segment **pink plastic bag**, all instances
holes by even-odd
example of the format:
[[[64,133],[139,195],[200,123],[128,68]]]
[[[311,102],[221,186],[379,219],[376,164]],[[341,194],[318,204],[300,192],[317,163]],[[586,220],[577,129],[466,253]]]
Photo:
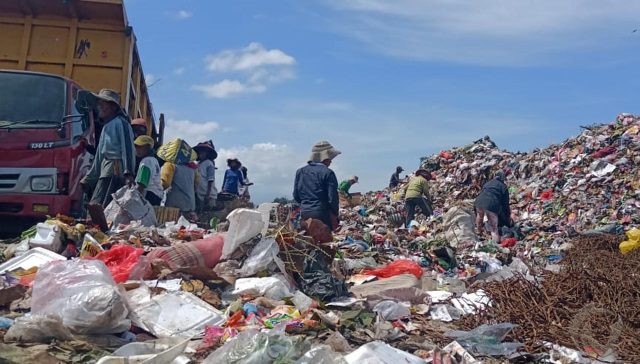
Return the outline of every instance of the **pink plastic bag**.
[[[131,272],[144,252],[143,249],[133,247],[129,245],[118,244],[113,246],[110,250],[104,251],[95,256],[93,259],[99,260],[105,263],[116,283],[122,283],[128,280]]]

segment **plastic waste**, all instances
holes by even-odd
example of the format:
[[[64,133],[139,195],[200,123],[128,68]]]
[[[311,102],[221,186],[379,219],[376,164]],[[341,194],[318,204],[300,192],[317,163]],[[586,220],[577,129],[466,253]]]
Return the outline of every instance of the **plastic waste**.
[[[291,297],[292,295],[287,286],[282,280],[275,277],[265,277],[263,278],[241,278],[235,281],[235,288],[232,293],[235,295],[251,295],[256,297],[260,296],[264,296],[270,299],[276,300],[280,300],[287,297]]]
[[[103,262],[95,260],[81,260],[68,261],[54,261],[42,267],[38,272],[34,281],[31,305],[31,313],[35,315],[59,315],[65,327],[73,333],[84,334],[108,334],[124,332],[129,329],[131,322],[127,319],[128,313],[125,299],[121,295],[109,271]]]
[[[619,248],[622,254],[626,254],[640,247],[640,229],[634,228],[626,232],[627,240],[620,243]]]
[[[242,244],[253,238],[262,232],[264,225],[261,212],[256,210],[244,209],[236,209],[229,214],[227,218],[229,222],[229,229],[226,234],[222,251],[222,259],[226,259]]]
[[[5,342],[40,343],[48,343],[53,339],[65,341],[74,339],[71,333],[64,325],[62,318],[58,315],[54,314],[48,315],[30,314],[16,318],[13,324],[8,330],[4,337]]]
[[[353,352],[343,357],[348,364],[359,364],[363,363],[372,364],[397,364],[401,363],[406,364],[424,364],[424,360],[416,356],[400,350],[380,341],[373,341],[362,346]]]
[[[473,314],[484,309],[490,305],[491,300],[482,289],[472,293],[465,293],[461,295],[461,297],[452,299],[451,301],[452,305],[466,314]]]
[[[296,353],[297,339],[292,338],[285,335],[280,331],[276,329],[268,333],[260,332],[253,330],[244,331],[233,339],[228,341],[220,348],[208,356],[203,362],[203,364],[225,364],[229,363],[246,364],[255,364],[279,362],[286,362],[301,355],[301,353]]]
[[[408,307],[400,303],[393,301],[389,300],[381,301],[374,306],[372,310],[380,315],[384,320],[389,321],[394,321],[411,316],[411,313]]]
[[[134,247],[130,245],[116,244],[110,250],[104,251],[98,254],[95,259],[104,262],[116,283],[122,283],[128,280],[131,272],[138,262],[139,257],[144,253],[144,249]]]
[[[140,221],[142,226],[155,226],[157,222],[153,206],[148,202],[136,188],[131,188],[124,186],[114,193],[112,202],[105,208],[104,212],[107,222],[112,224],[112,227],[117,227],[122,224],[126,225],[134,221]]]
[[[463,313],[462,311],[450,305],[440,304],[431,306],[430,315],[431,319],[434,320],[446,322],[451,322],[455,320],[459,320],[462,317]]]
[[[245,260],[241,268],[236,270],[236,274],[241,277],[247,277],[252,276],[261,271],[266,269],[274,260],[274,258],[279,254],[279,249],[275,239],[262,239],[253,249],[249,255]]]
[[[478,238],[474,231],[475,221],[475,217],[473,211],[473,206],[461,203],[457,206],[451,207],[443,217],[443,224],[445,232],[445,236],[450,246],[457,247],[460,243],[477,241]]]
[[[307,352],[300,358],[294,364],[347,364],[347,363],[342,355],[333,351],[331,347],[327,345],[320,345],[313,348]]]
[[[83,239],[83,243],[81,247],[80,254],[79,253],[80,258],[85,258],[94,257],[104,250],[98,241],[90,234],[86,233]]]
[[[407,273],[413,274],[417,278],[421,278],[423,271],[420,265],[410,260],[397,260],[383,267],[376,269],[370,270],[366,270],[362,273],[369,275],[373,275],[381,278],[387,278]]]
[[[0,329],[5,330],[9,329],[13,324],[14,322],[14,320],[7,318],[3,317],[0,317]]]
[[[321,301],[327,302],[339,297],[347,296],[347,289],[344,280],[339,280],[334,277],[327,265],[323,264],[323,253],[317,249],[310,253],[304,262],[303,274],[298,278],[297,282],[300,290],[309,296]]]
[[[36,226],[36,232],[35,236],[29,239],[29,244],[32,248],[35,247],[40,247],[54,252],[59,253],[62,247],[61,230],[59,226],[55,224],[45,222],[43,223],[38,223]]]
[[[517,342],[502,342],[510,331],[518,326],[510,323],[502,323],[493,325],[482,325],[470,331],[458,331],[456,330],[445,333],[445,336],[450,337],[454,339],[467,350],[474,355],[491,356],[508,356],[518,351],[524,345]]]
[[[190,341],[189,338],[179,338],[166,338],[144,342],[127,344],[121,347],[110,355],[100,359],[96,364],[134,364],[139,363],[170,364],[185,351]]]
[[[307,311],[311,308],[313,304],[313,300],[302,292],[300,291],[296,291],[293,296],[292,301],[297,309],[302,313],[306,312]]]

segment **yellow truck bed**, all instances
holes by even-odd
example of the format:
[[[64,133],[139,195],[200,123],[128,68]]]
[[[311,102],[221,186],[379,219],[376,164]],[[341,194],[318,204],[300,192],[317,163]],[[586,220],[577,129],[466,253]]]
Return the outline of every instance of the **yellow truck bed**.
[[[122,0],[0,0],[0,69],[13,69],[42,72],[64,76],[74,80],[86,89],[96,92],[103,88],[114,89],[120,93],[123,106],[132,118],[141,117],[145,118],[153,135],[158,135],[153,110],[150,101],[136,44],[136,39],[132,29],[129,25]]]

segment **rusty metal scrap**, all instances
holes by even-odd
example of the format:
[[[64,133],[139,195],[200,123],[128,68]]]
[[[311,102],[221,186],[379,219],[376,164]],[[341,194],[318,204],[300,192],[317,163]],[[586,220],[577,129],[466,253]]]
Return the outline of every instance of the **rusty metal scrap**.
[[[618,249],[620,237],[609,235],[592,236],[582,236],[575,239],[563,262],[563,269],[558,273],[544,272],[540,283],[531,282],[520,276],[501,282],[479,283],[480,288],[484,289],[493,302],[491,307],[477,315],[465,318],[461,323],[463,327],[471,329],[485,323],[511,322],[520,326],[512,334],[512,338],[525,344],[528,351],[534,353],[545,351],[544,342],[554,343],[585,352],[593,356],[602,356],[608,348],[617,352],[617,359],[626,362],[640,362],[640,262],[640,249],[623,256]]]

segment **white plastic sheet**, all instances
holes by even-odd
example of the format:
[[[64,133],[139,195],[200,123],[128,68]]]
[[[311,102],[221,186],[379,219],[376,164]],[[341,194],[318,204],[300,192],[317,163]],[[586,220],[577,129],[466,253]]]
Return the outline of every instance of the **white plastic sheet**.
[[[225,237],[225,241],[222,252],[222,259],[226,259],[242,244],[253,238],[262,232],[264,225],[262,218],[262,214],[257,210],[243,209],[236,209],[229,214],[227,218],[229,222],[229,229]]]

